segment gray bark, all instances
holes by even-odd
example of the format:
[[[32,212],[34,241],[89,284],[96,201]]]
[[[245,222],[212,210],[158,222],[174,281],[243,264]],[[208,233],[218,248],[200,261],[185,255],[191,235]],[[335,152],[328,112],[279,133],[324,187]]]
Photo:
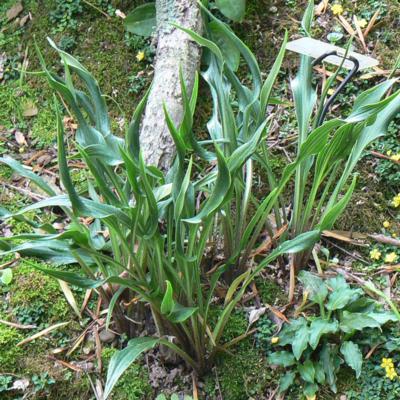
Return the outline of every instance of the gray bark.
[[[181,123],[183,111],[179,78],[179,66],[181,66],[186,84],[188,88],[188,94],[192,91],[195,73],[199,65],[201,53],[199,46],[192,41],[186,33],[170,25],[173,22],[201,34],[202,24],[200,10],[196,0],[156,0],[157,24],[157,48],[155,61],[153,86],[146,107],[142,123],[140,137],[141,147],[145,160],[148,164],[156,166],[164,170],[168,170],[173,159],[175,150],[172,138],[166,125],[162,104],[165,103],[168,111],[177,127]]]

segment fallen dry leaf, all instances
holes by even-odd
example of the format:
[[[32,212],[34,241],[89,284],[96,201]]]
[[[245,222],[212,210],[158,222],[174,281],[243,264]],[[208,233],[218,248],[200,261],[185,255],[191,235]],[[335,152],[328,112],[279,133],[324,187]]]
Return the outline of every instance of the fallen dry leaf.
[[[27,15],[26,15],[20,19],[19,24],[20,27],[22,27],[26,24],[30,17],[28,13]]]
[[[14,135],[15,137],[15,139],[18,145],[22,146],[26,146],[27,144],[25,137],[22,132],[21,132],[17,130]]]
[[[23,10],[23,7],[21,2],[19,2],[17,3],[7,11],[6,16],[8,21],[10,21],[17,17]]]
[[[25,117],[32,117],[37,115],[38,114],[38,110],[36,106],[32,101],[28,101],[24,106],[22,114]]]

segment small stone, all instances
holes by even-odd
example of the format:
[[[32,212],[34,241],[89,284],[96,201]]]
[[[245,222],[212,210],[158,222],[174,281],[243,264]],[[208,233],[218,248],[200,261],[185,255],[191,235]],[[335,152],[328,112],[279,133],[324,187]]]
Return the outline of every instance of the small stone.
[[[269,9],[270,12],[275,14],[276,13],[278,12],[278,8],[275,6],[271,6]]]
[[[110,331],[106,330],[102,330],[99,334],[99,337],[101,341],[105,343],[109,343],[113,342],[116,336],[115,334]]]

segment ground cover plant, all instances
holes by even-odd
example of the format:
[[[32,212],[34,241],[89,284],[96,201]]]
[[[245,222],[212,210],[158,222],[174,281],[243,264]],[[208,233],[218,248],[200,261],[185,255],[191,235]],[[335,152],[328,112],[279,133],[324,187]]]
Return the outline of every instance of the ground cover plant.
[[[202,37],[187,31],[205,50],[208,63],[201,75],[212,96],[212,116],[207,125],[209,137],[201,141],[194,135],[199,77],[192,92],[188,93],[182,78],[181,84],[184,118],[181,126],[175,126],[169,116],[167,103],[164,110],[177,150],[177,157],[170,171],[166,173],[144,163],[139,146],[138,129],[146,98],[140,103],[123,140],[113,133],[104,98],[96,81],[82,63],[52,43],[63,64],[64,70],[61,76],[55,74],[42,58],[43,76],[72,113],[77,125],[75,142],[66,137],[61,114],[62,106],[57,98],[50,106],[57,122],[57,157],[64,194],[46,181],[9,157],[2,157],[1,162],[32,181],[35,192],[46,198],[20,210],[1,209],[2,219],[8,221],[13,218],[33,230],[1,239],[3,255],[18,253],[24,256],[42,257],[54,267],[35,265],[38,270],[76,287],[98,292],[107,310],[106,327],[124,334],[129,340],[127,346],[113,356],[110,362],[105,396],[112,396],[112,389],[125,370],[141,353],[159,344],[175,352],[201,376],[211,368],[219,353],[234,351],[234,346],[249,335],[245,330],[237,337],[226,340],[225,332],[234,311],[247,295],[255,277],[277,260],[283,266],[290,264],[293,295],[295,273],[302,268],[307,268],[311,251],[323,232],[331,229],[350,201],[356,184],[351,174],[367,145],[385,132],[399,108],[399,93],[394,90],[396,82],[390,79],[368,89],[357,97],[351,110],[317,126],[320,108],[335,78],[328,79],[321,96],[317,96],[312,81],[310,60],[303,57],[297,77],[291,83],[299,132],[294,160],[277,175],[272,168],[273,157],[267,144],[268,137],[278,117],[270,113],[270,105],[287,101],[270,96],[284,60],[287,37],[282,38],[281,48],[268,77],[263,76],[254,56],[229,28],[204,10],[204,17],[210,30]],[[316,379],[315,354],[322,353],[336,363],[348,360],[349,350],[358,356],[357,375],[361,373],[359,367],[360,350],[349,339],[349,331],[332,331],[322,338],[332,352],[327,355],[314,344],[306,343],[307,349],[288,358],[297,372],[290,375],[289,379],[303,379],[304,395],[312,397],[317,389],[316,383],[327,383],[334,387],[335,373]],[[88,185],[75,186],[68,164],[73,159],[84,163],[89,175]],[[67,222],[60,228],[40,221],[34,212],[51,207]],[[243,81],[239,67],[215,40],[216,36],[230,45],[251,74]],[[347,304],[326,312],[323,303],[319,312],[336,327]],[[38,392],[45,393],[53,384],[46,375],[36,374],[35,383]],[[360,289],[350,288],[339,275],[335,281],[351,299],[361,295]],[[141,326],[133,322],[145,315],[156,325],[142,338]],[[276,344],[287,348],[293,339],[290,335],[290,325],[285,325]],[[312,331],[314,317],[291,320],[293,326]],[[394,314],[368,310],[379,318],[374,327],[397,319]],[[303,21],[302,31],[310,35],[313,6],[309,5]],[[262,198],[255,195],[254,186],[260,175],[268,182]],[[14,279],[6,268],[2,274],[3,285],[7,285]],[[290,185],[294,186],[294,200],[286,198]],[[307,371],[295,363],[302,358],[309,367]],[[363,301],[379,309],[377,303],[363,296]],[[289,388],[287,376],[281,386],[281,392]],[[211,312],[217,302],[219,307],[218,318]],[[333,289],[331,280],[325,285],[328,291]],[[378,261],[382,257],[375,252],[371,255]],[[303,272],[300,280],[307,290]],[[226,288],[222,296],[217,293],[221,287]],[[270,363],[278,362],[270,354]],[[314,377],[308,374],[314,367]]]

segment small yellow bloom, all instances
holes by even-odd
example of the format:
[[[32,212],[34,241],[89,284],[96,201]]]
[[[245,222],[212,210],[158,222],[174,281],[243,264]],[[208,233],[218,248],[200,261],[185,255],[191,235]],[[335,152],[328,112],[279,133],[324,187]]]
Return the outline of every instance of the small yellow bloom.
[[[392,263],[396,262],[398,257],[396,253],[394,252],[392,252],[390,253],[385,256],[385,262],[388,263]]]
[[[309,400],[316,400],[316,395],[315,394],[311,396],[306,396],[306,399]]]
[[[381,367],[384,368],[389,368],[393,367],[393,360],[390,358],[382,358],[382,360]]]
[[[145,54],[144,51],[139,51],[136,56],[137,61],[139,61],[139,62],[143,60],[145,58]]]
[[[338,15],[342,14],[344,10],[341,4],[335,3],[337,4],[332,5],[331,9],[334,15]]]
[[[385,220],[383,223],[383,227],[385,228],[389,228],[391,224],[390,223],[389,221]]]
[[[370,251],[370,258],[373,260],[379,260],[381,257],[381,252],[377,249],[376,248]]]
[[[390,367],[386,368],[386,377],[390,379],[391,380],[393,380],[396,376],[397,378],[397,373],[395,369],[394,370],[394,366],[392,367]]]
[[[385,153],[389,156],[391,156],[392,152],[392,150],[389,150]]]
[[[397,195],[393,197],[391,204],[393,207],[398,208],[400,205],[400,193],[397,194]]]
[[[392,234],[393,239],[394,238],[398,237],[397,236],[397,235],[394,231]]]
[[[333,90],[335,89],[330,88],[329,90],[328,88],[327,94],[329,95],[333,95],[335,91]]]
[[[360,28],[364,28],[366,27],[368,23],[367,20],[366,20],[363,18],[358,20],[358,25]]]
[[[400,154],[393,154],[395,155],[391,155],[390,158],[391,160],[396,161],[400,161]]]
[[[279,341],[279,337],[272,337],[271,340],[272,345],[273,344],[277,344]]]

